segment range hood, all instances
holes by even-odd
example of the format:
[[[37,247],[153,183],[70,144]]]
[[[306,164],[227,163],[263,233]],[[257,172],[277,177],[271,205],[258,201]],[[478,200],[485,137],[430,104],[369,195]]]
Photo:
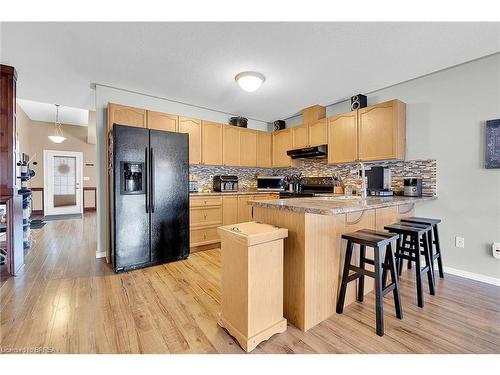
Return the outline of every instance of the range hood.
[[[321,146],[317,146],[297,149],[287,151],[287,155],[291,157],[292,159],[305,158],[326,158],[327,156],[327,145],[319,145]]]

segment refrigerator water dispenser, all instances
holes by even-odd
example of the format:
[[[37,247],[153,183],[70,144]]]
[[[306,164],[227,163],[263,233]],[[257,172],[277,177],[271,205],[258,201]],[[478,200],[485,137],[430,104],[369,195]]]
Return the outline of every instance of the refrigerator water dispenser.
[[[145,170],[143,162],[123,162],[123,160],[120,164],[121,168],[121,186],[120,190],[122,195],[135,194],[145,194],[145,181],[144,177]]]

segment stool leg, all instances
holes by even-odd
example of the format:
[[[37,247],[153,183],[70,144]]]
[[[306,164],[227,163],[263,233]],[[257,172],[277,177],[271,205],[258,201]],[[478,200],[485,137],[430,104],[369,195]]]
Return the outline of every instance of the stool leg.
[[[426,266],[428,267],[427,274],[429,287],[429,291],[431,295],[435,295],[434,286],[434,280],[432,268],[432,259],[430,255],[429,247],[429,243],[427,235],[429,232],[423,234],[424,238],[423,245],[423,249]]]
[[[410,260],[407,260],[407,269],[412,269],[412,264]],[[411,240],[412,242],[411,236],[409,236],[410,240],[409,245],[411,248]]]
[[[337,303],[336,311],[339,315],[343,312],[346,290],[348,281],[347,281],[349,274],[349,268],[352,256],[353,247],[353,243],[350,241],[347,242],[346,254],[345,258],[342,278],[340,291]]]
[[[433,248],[433,241],[432,228],[431,230],[427,232],[427,239],[429,255],[431,261],[430,265],[432,276],[433,282],[435,283],[434,261]]]
[[[417,235],[413,242],[415,251],[414,252],[415,258],[416,274],[417,298],[418,306],[422,308],[424,306],[423,297],[422,281],[421,277],[422,275],[421,271],[420,256],[420,241]]]
[[[387,284],[387,271],[389,270],[390,258],[390,254],[388,250],[388,247],[386,247],[384,261],[382,267],[383,265],[382,276],[382,287],[384,290]]]
[[[397,241],[396,253],[399,255],[403,255],[404,254],[403,249],[405,242],[404,237],[406,236],[402,235]],[[398,256],[397,259],[398,276],[401,276],[402,272],[403,260],[404,259]]]
[[[395,285],[393,292],[394,299],[395,303],[395,307],[396,315],[398,319],[402,319],[403,315],[400,297],[399,281],[396,272],[396,267],[394,254],[392,250],[392,246],[390,242],[387,246],[386,251],[389,256],[389,264],[391,276],[392,281]]]
[[[375,246],[374,251],[374,262],[375,274],[376,310],[376,331],[377,335],[382,336],[384,335],[383,308],[383,301],[382,280],[382,276],[381,271],[382,267],[381,262],[379,248]]]
[[[440,248],[440,244],[438,230],[437,224],[436,223],[433,227],[434,235],[434,242],[436,250],[438,265],[439,274],[440,278],[444,278],[443,266],[442,261],[442,256]]]
[[[358,280],[358,287],[357,300],[361,303],[364,299],[364,280],[365,276],[361,275]],[[360,245],[360,258],[359,267],[363,269],[365,264],[366,246],[364,245]]]

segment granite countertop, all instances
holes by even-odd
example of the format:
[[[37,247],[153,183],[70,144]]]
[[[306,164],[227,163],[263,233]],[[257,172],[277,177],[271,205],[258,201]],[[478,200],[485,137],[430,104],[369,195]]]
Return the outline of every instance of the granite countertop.
[[[217,196],[238,195],[247,195],[266,194],[279,194],[279,192],[265,191],[248,191],[226,192],[215,192],[211,191],[213,192],[190,192],[190,197],[201,196]]]
[[[392,197],[369,197],[365,200],[357,199],[346,200],[336,199],[332,197],[293,198],[286,199],[270,200],[248,201],[254,207],[258,207],[309,213],[327,215],[333,215],[360,211],[388,207],[404,205],[437,199],[437,196],[415,197],[394,196]]]

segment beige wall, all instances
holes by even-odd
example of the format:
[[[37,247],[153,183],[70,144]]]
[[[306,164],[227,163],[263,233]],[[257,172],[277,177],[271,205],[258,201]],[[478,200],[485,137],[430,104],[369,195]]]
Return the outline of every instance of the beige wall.
[[[17,110],[18,137],[21,152],[27,152],[33,160],[38,162],[37,166],[30,165],[37,175],[31,180],[31,187],[43,187],[43,150],[77,151],[83,152],[84,172],[84,176],[89,177],[89,181],[83,181],[83,186],[90,187],[96,187],[96,145],[87,143],[88,129],[84,126],[62,125],[63,134],[67,139],[60,144],[54,143],[47,138],[54,133],[54,124],[45,122],[33,121],[28,118],[22,109],[18,105]],[[95,121],[95,115],[89,117],[89,121]],[[85,163],[93,163],[94,167],[85,166]]]

